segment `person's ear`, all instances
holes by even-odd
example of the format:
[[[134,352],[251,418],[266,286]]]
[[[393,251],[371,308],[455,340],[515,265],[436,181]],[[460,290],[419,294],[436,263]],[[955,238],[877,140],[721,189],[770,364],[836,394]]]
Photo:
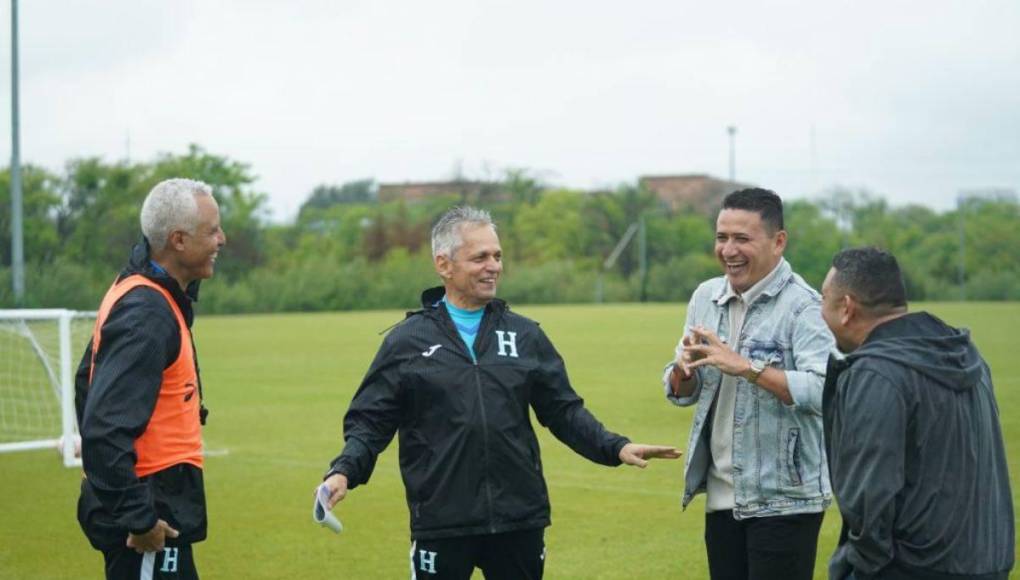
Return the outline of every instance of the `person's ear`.
[[[776,233],[775,240],[775,255],[782,255],[785,250],[787,243],[787,233],[785,230],[781,230]]]
[[[181,252],[184,248],[184,240],[186,233],[181,230],[174,230],[169,233],[167,246]]]
[[[842,315],[841,316],[841,322],[843,326],[848,326],[854,319],[858,313],[859,305],[853,296],[846,294],[841,300]]]
[[[452,276],[452,260],[447,256],[442,254],[434,257],[434,265],[436,271],[442,279],[447,280]]]

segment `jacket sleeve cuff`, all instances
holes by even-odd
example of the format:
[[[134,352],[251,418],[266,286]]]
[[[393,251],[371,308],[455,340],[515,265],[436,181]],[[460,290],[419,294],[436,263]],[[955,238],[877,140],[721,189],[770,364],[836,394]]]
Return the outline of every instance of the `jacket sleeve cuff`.
[[[158,515],[152,510],[148,515],[146,519],[134,518],[132,522],[127,527],[131,534],[140,535],[147,533],[155,527],[158,521]]]
[[[678,397],[673,394],[670,382],[670,375],[676,363],[671,362],[666,365],[663,372],[662,381],[665,395],[668,401],[675,405],[684,407],[692,405],[696,403],[700,395],[701,383],[700,374],[698,369],[694,369],[695,388],[689,396]]]
[[[334,475],[343,475],[349,479],[350,479],[346,472],[342,471],[339,466],[335,466],[331,465],[327,472],[323,476],[323,481]]]
[[[360,465],[367,461],[366,456],[370,454],[367,446],[355,437],[349,437],[341,454],[335,458],[324,476],[324,479],[335,473],[344,474],[348,479],[348,489],[352,489],[358,485],[367,482],[367,479],[363,480],[360,474],[366,471],[359,469]]]
[[[154,483],[141,481],[136,484],[124,489],[119,492],[106,497],[105,505],[117,514],[119,524],[135,535],[143,534],[151,530],[156,524],[159,518],[150,486]],[[116,502],[113,506],[109,505],[111,501]]]
[[[619,456],[621,451],[625,446],[632,442],[627,438],[621,436],[619,441],[613,446],[614,465],[618,466],[623,463]]]
[[[821,415],[822,411],[822,394],[824,382],[824,376],[808,371],[785,371],[788,387],[793,403],[786,406],[803,412]]]
[[[347,477],[348,481],[348,489],[352,489],[358,485],[357,479],[350,474],[354,471],[351,464],[342,455],[335,459],[323,477],[324,480],[335,474],[341,474]]]

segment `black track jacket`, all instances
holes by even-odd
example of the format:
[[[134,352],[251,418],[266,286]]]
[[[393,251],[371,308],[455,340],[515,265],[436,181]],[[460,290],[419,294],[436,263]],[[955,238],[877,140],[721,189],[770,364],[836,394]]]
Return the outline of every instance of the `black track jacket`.
[[[102,335],[91,387],[88,382],[92,353],[91,334],[75,378],[76,408],[82,441],[83,478],[78,506],[78,520],[85,534],[95,549],[123,548],[128,532],[143,533],[151,529],[159,517],[180,532],[180,538],[169,541],[172,545],[196,542],[205,538],[207,523],[202,470],[190,464],[179,464],[142,478],[136,478],[134,441],[144,432],[156,404],[164,370],[178,359],[181,343],[178,324],[164,297],[151,288],[139,287],[126,294],[112,309],[101,331]],[[198,282],[194,282],[185,294],[174,279],[152,269],[148,245],[144,238],[133,250],[129,264],[117,279],[139,273],[166,288],[174,298],[190,329],[193,319],[192,301],[197,299]]]
[[[999,416],[989,368],[965,330],[954,328],[926,312],[908,314],[876,326],[861,346],[842,360],[830,359],[824,397],[824,414],[832,483],[844,523],[839,545],[830,563],[830,579],[843,579],[852,571],[856,579],[1005,580],[1014,564],[1015,536],[1012,496]]]
[[[619,452],[629,439],[608,431],[592,416],[570,384],[562,359],[536,322],[510,312],[504,301],[494,300],[487,305],[474,345],[477,363],[473,360],[442,302],[444,289],[440,287],[422,293],[423,310],[413,312],[385,338],[344,419],[345,449],[332,463],[330,471],[346,475],[351,488],[368,481],[378,457],[399,430],[400,463],[414,540],[498,533],[549,526],[550,508],[537,440],[529,417],[529,406],[534,409],[539,422],[576,452],[594,462],[611,466],[620,465]]]

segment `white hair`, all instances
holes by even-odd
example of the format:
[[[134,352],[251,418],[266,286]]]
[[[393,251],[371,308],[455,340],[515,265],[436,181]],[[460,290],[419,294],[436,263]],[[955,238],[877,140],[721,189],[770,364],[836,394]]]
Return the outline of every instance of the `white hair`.
[[[452,258],[457,249],[463,244],[462,227],[469,224],[479,226],[491,226],[495,231],[496,227],[488,211],[466,206],[453,208],[445,213],[438,221],[432,229],[431,237],[432,253],[434,258],[443,255]]]
[[[202,195],[212,196],[212,188],[204,182],[182,178],[173,178],[161,182],[154,186],[145,199],[141,210],[140,219],[142,232],[149,241],[150,248],[157,251],[165,248],[171,231],[182,230],[194,234],[198,224],[198,205],[195,197]]]

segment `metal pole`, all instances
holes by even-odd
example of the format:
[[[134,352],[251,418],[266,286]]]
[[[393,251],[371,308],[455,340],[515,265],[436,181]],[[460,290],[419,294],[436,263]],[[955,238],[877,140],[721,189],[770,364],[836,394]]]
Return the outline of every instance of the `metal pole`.
[[[640,301],[643,302],[647,301],[647,286],[648,276],[647,253],[647,239],[645,218],[643,214],[639,217],[639,269],[640,291]]]
[[[75,454],[76,442],[75,423],[76,419],[74,401],[75,394],[73,382],[71,356],[71,323],[74,312],[66,310],[59,317],[60,397],[63,447],[61,451],[65,466],[70,467],[81,464],[77,461]]]
[[[22,210],[22,187],[20,165],[19,97],[18,19],[17,0],[11,0],[12,60],[11,66],[12,76],[12,148],[10,174],[12,214],[11,226],[12,248],[11,262],[14,300],[16,305],[20,306],[24,304],[24,264]]]
[[[604,276],[615,264],[620,255],[627,246],[639,228],[639,223],[632,223],[625,232],[612,251],[603,263],[596,284],[596,301],[600,303],[604,300]]]
[[[810,193],[813,194],[817,192],[818,187],[817,182],[817,156],[816,141],[815,126],[812,122],[810,126],[809,144],[810,150],[810,158],[809,162],[810,166]]]
[[[735,136],[737,128],[733,124],[727,127],[729,139],[729,182],[735,182]]]
[[[957,205],[959,232],[959,252],[958,279],[960,298],[961,301],[966,301],[966,249],[965,244],[966,240],[965,223],[966,201],[964,195],[960,194],[957,198]]]

